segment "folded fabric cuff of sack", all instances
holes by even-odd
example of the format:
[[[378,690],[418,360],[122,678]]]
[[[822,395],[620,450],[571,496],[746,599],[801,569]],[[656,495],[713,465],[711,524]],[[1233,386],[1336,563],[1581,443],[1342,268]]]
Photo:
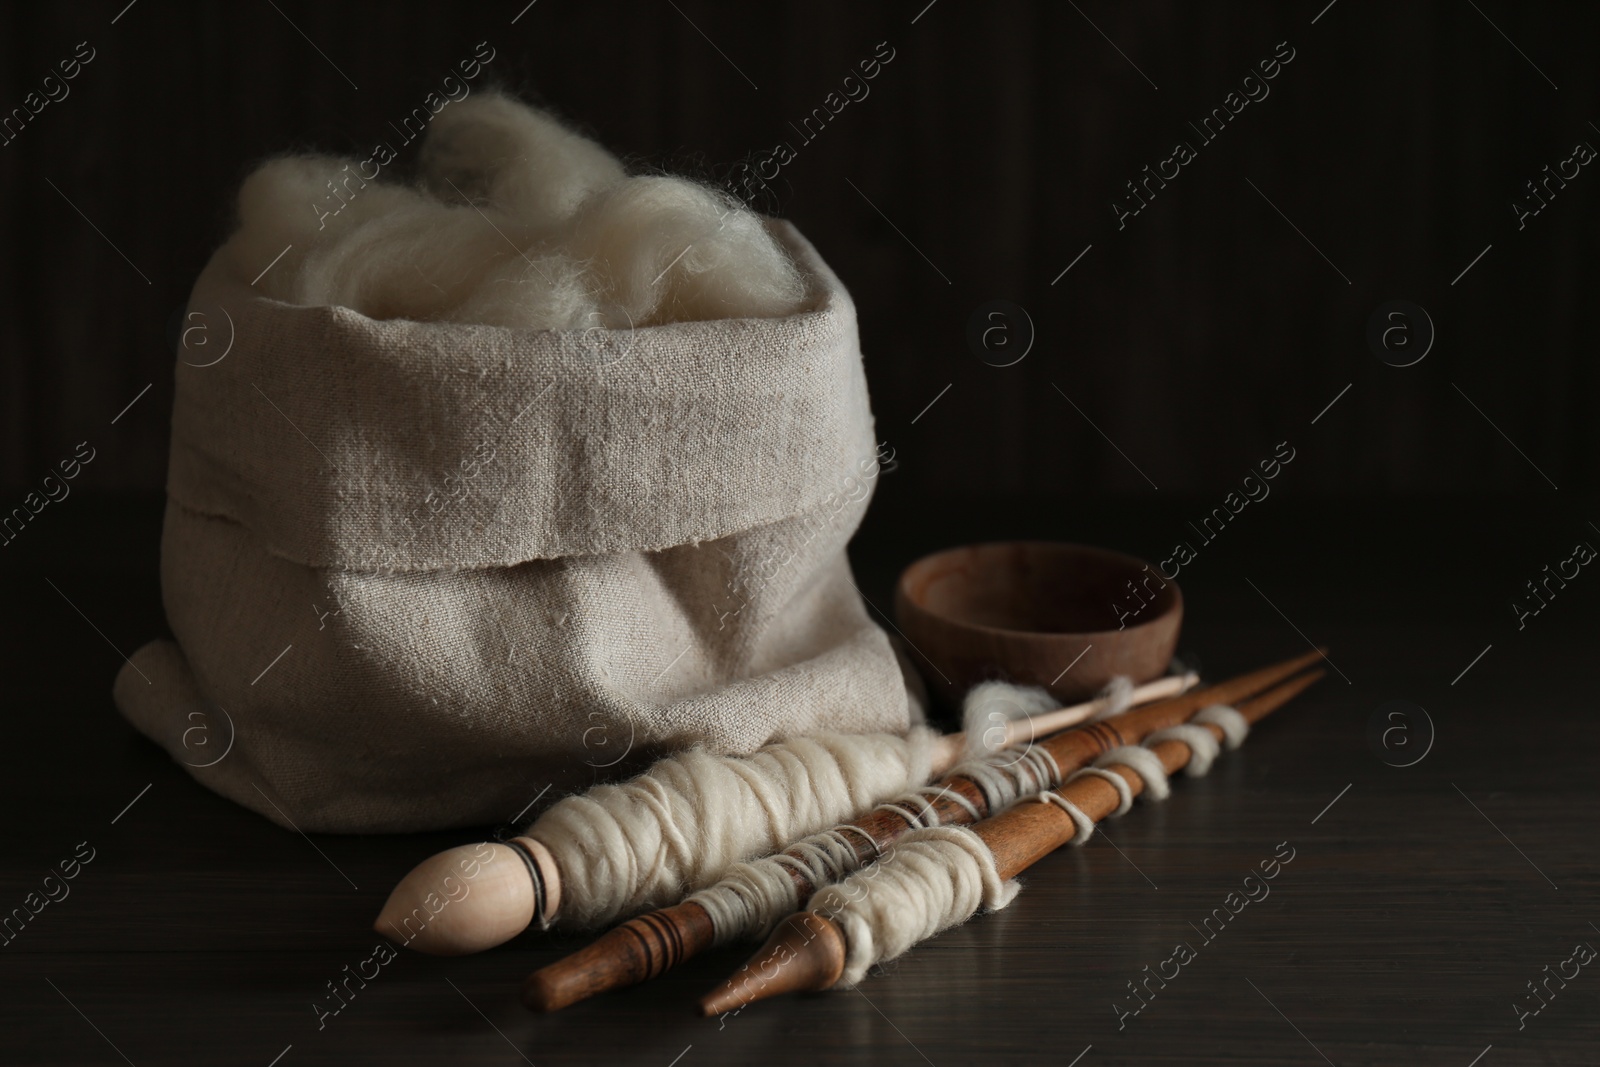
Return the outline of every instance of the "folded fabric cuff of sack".
[[[488,326],[371,318],[342,307],[298,307],[260,296],[212,261],[198,281],[188,306],[190,324],[203,322],[220,359],[179,350],[168,492],[192,511],[240,521],[275,555],[309,565],[398,570],[510,565],[528,560],[659,548],[708,541],[839,503],[845,510],[869,493],[880,468],[852,301],[839,279],[792,224],[775,220],[768,225],[809,279],[816,299],[807,311],[778,319],[725,319],[618,330],[520,331]]]

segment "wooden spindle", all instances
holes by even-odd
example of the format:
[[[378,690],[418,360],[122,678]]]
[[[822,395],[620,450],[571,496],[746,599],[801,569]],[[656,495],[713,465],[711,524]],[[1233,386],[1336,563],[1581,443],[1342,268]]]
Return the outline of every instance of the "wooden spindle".
[[[580,951],[533,972],[523,983],[523,1004],[537,1012],[554,1011],[600,993],[646,981],[713,946],[716,932],[707,912],[697,903],[687,901],[625,922]],[[1157,730],[1183,722],[1200,709],[1211,704],[1234,704],[1296,673],[1324,655],[1317,650],[1209,687],[1201,688],[1035,742],[1052,756],[1064,775],[1093,761],[1098,755],[1120,745],[1133,743]],[[886,807],[868,812],[849,824],[863,833],[844,835],[862,867],[919,824]],[[964,798],[982,818],[990,814],[984,793],[972,779],[958,774],[946,777],[924,791],[927,796],[940,789]],[[940,794],[929,801],[931,825],[965,825],[974,822],[972,811],[950,795]],[[802,870],[789,865],[785,870],[794,883],[799,901],[805,902],[818,888]]]
[[[844,970],[848,947],[842,930],[830,918],[812,911],[789,916],[747,965],[700,1002],[701,1015],[719,1015],[752,1002],[792,992],[815,991],[832,987]],[[1072,840],[1078,829],[1066,812],[1054,803],[1020,803],[995,817],[976,824],[974,831],[992,851],[1001,880],[1012,879],[1048,854]],[[1121,801],[1117,790],[1103,778],[1086,775],[1055,790],[1097,823],[1117,809]],[[1253,724],[1326,675],[1319,668],[1282,684],[1238,706],[1240,713]],[[1182,740],[1167,739],[1151,747],[1169,775],[1186,766],[1193,752]],[[1109,769],[1125,780],[1135,797],[1145,789],[1143,780],[1131,769],[1114,763]],[[1220,742],[1223,730],[1212,724],[1203,724]]]
[[[417,866],[396,885],[374,925],[377,931],[421,952],[444,955],[472,954],[499,945],[523,932],[538,917],[547,925],[558,919],[562,888],[561,872],[552,854],[534,838],[522,836],[508,844],[492,843],[460,846],[437,854]],[[699,940],[684,941],[703,920],[699,907],[635,928],[636,944],[626,951],[619,941],[616,952],[623,957],[640,952],[639,967],[665,959],[663,966],[675,965],[681,945],[699,945]],[[1007,723],[1003,747],[1087,720],[1107,706],[1109,700],[1101,698]],[[1133,704],[1139,705],[1182,693],[1197,683],[1197,675],[1187,674],[1148,682],[1134,689]],[[939,738],[930,762],[934,776],[943,775],[965,755],[966,737],[958,733]],[[472,870],[470,895],[455,901],[452,890],[460,890],[461,870]],[[440,911],[438,901],[452,899],[450,907]]]

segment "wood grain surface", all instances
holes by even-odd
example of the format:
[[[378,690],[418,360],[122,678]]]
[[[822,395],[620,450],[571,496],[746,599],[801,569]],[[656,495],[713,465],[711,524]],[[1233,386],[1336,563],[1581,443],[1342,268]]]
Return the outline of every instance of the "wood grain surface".
[[[658,981],[541,1018],[517,1003],[521,977],[584,943],[530,935],[478,957],[446,959],[407,954],[378,965],[370,925],[389,888],[419,858],[476,834],[302,838],[209,793],[116,715],[108,691],[120,655],[161,628],[154,562],[160,503],[72,500],[53,517],[53,529],[0,571],[11,635],[3,648],[6,708],[0,787],[6,810],[0,900],[15,908],[86,840],[95,856],[0,954],[0,1061],[36,1065],[345,1064],[938,1064],[1241,1064],[1425,1064],[1592,1063],[1600,1043],[1600,978],[1585,969],[1520,1029],[1514,1007],[1582,941],[1600,947],[1597,852],[1595,625],[1581,581],[1520,632],[1499,599],[1569,520],[1546,501],[1305,506],[1286,500],[1185,581],[1192,610],[1180,648],[1218,678],[1301,650],[1303,634],[1330,647],[1335,670],[1197,780],[1176,779],[1171,799],[1108,822],[1085,848],[1060,850],[1031,869],[1015,905],[944,934],[853,991],[758,1004],[729,1019],[696,1019],[693,1002],[747,958],[746,947],[709,953]],[[1008,502],[944,513],[890,489],[871,514],[855,555],[863,591],[880,605],[900,563],[936,544],[974,540],[974,527],[1007,536],[1064,536],[1141,552],[1187,505]],[[1394,698],[1425,707],[1437,733],[1425,757],[1409,768],[1386,766],[1367,739],[1372,713]],[[1207,940],[1200,928],[1285,841],[1294,853],[1261,901],[1247,904]],[[1117,1008],[1135,1004],[1127,985],[1162,967],[1182,941],[1195,955],[1120,1031]],[[325,983],[380,969],[320,1031],[314,1004],[333,1004]]]

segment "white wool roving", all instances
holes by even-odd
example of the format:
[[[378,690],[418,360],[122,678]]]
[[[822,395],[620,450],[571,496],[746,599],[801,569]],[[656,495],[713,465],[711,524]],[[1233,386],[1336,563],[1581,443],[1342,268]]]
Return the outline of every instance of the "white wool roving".
[[[527,226],[551,231],[566,221],[589,195],[626,177],[622,163],[598,144],[566,128],[552,116],[499,93],[478,94],[443,111],[432,124],[420,150],[419,169],[427,189],[443,201],[484,200]]]
[[[549,116],[502,94],[481,94],[440,113],[423,140],[417,187],[361,177],[356,160],[301,155],[269,161],[245,179],[238,198],[239,227],[222,251],[235,276],[278,300],[303,306],[345,306],[373,318],[477,323],[518,329],[616,329],[733,317],[781,317],[802,310],[808,297],[806,281],[757,215],[725,193],[683,179],[652,175],[628,177],[619,160]]]
[[[361,181],[346,162],[331,157],[301,156],[270,161],[247,178],[239,193],[240,226],[222,251],[241,280],[259,277],[254,286],[280,301],[306,306],[333,305],[348,307],[374,318],[457,321],[491,320],[496,325],[530,328],[577,328],[594,324],[595,307],[582,280],[582,266],[557,252],[540,250],[532,238],[533,229],[501,214],[486,218],[471,204],[448,204],[407,186]],[[262,275],[262,268],[281,253],[283,257]],[[517,246],[518,239],[533,246],[526,254]],[[329,205],[344,205],[329,215]]]
[[[1120,715],[1132,707],[1135,687],[1129,677],[1117,674],[1098,694],[1098,698],[1107,701],[1106,705],[1099,710],[1092,716],[1090,721],[1097,722]]]
[[[978,683],[969,690],[963,701],[963,727],[968,757],[974,757],[998,751],[1005,740],[1007,722],[1053,710],[1061,705],[1044,687],[1016,685],[1005,681],[991,680]]]
[[[369,183],[363,194],[333,219],[342,226],[330,231],[327,217],[319,217],[319,205],[324,205],[344,179],[355,189],[364,183],[349,169],[351,161],[329,156],[303,155],[270,159],[245,178],[237,197],[238,226],[221,250],[234,275],[275,299],[299,304],[299,276],[306,257],[320,247],[326,247],[336,234],[348,234],[360,218],[400,210],[415,200],[415,192],[400,186]]]
[[[849,987],[858,983],[873,964],[895,958],[929,937],[969,919],[981,909],[995,910],[1009,905],[1021,888],[1015,880],[1002,883],[992,851],[979,835],[968,827],[936,827],[916,830],[896,842],[882,860],[813,895],[809,908],[839,924],[847,942],[846,963],[838,986]],[[1088,774],[1105,778],[1116,786],[1121,801],[1114,815],[1124,814],[1132,805],[1132,790],[1121,777],[1105,769],[1112,765],[1128,766],[1143,780],[1147,799],[1162,800],[1169,794],[1166,773],[1152,746],[1173,739],[1191,745],[1189,773],[1198,775],[1208,771],[1219,747],[1214,737],[1202,727],[1186,724],[1154,733],[1140,746],[1120,746],[1101,755],[1093,768],[1080,769],[1068,781]],[[1228,748],[1236,748],[1249,731],[1249,724],[1235,708],[1214,704],[1192,718],[1191,723],[1211,723],[1223,732]],[[1042,791],[1035,799],[1060,806],[1071,818],[1077,830],[1070,844],[1081,845],[1092,836],[1095,824],[1084,812],[1055,791]]]
[[[791,261],[781,253],[759,217],[724,193],[677,178],[644,176],[623,181],[597,194],[579,210],[565,242],[574,255],[591,264],[594,278],[603,285],[601,304],[610,308],[612,328],[721,318],[766,317],[795,311],[804,297],[804,285]]]
[[[823,733],[771,745],[748,757],[720,757],[695,749],[660,761],[643,775],[622,784],[599,786],[556,803],[527,829],[527,834],[550,849],[562,874],[562,902],[558,923],[582,928],[608,924],[623,915],[676,902],[687,892],[711,884],[733,863],[774,851],[928,781],[936,734],[919,726],[908,735]]]
[[[1017,719],[1039,715],[1057,709],[1061,702],[1043,687],[1019,685],[992,679],[975,685],[963,700],[963,725],[967,758],[974,758],[999,751],[1006,740],[1006,723]],[[1098,721],[1120,715],[1132,708],[1135,688],[1129,677],[1117,675],[1095,696],[1105,704],[1091,716],[1090,721]]]

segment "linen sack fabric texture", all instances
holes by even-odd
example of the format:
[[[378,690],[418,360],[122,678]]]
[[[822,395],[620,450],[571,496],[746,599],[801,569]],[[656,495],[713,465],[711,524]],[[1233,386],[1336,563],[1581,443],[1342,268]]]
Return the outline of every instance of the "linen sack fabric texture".
[[[690,745],[729,755],[813,731],[902,731],[923,717],[908,669],[866,612],[844,554],[880,472],[852,299],[798,230],[775,219],[767,224],[805,274],[814,299],[795,316],[677,323],[628,331],[517,331],[488,326],[372,319],[345,308],[294,306],[258,296],[213,260],[196,283],[188,308],[232,326],[232,350],[209,366],[179,350],[161,569],[164,606],[175,639],[147,643],[119,673],[113,693],[120,712],[213,790],[284,825],[315,832],[409,831],[511,820],[548,786],[545,803]]]

